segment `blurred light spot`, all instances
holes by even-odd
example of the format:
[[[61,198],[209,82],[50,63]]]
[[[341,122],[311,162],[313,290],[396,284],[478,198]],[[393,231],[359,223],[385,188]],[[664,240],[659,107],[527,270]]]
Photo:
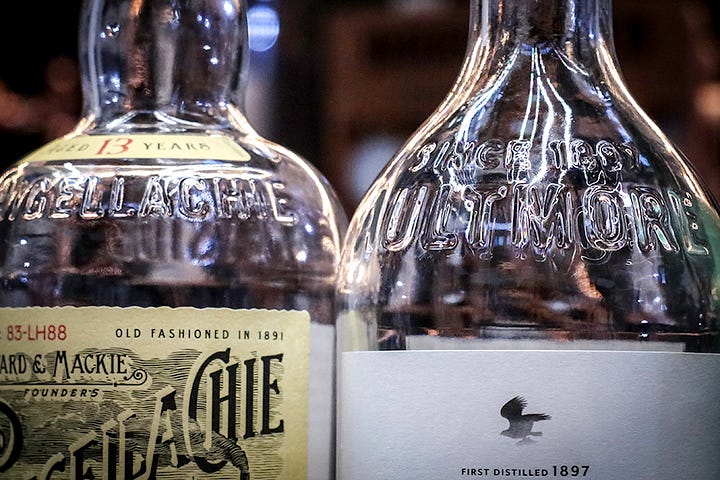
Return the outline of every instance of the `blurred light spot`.
[[[112,38],[118,35],[120,31],[120,25],[117,23],[112,23],[106,25],[103,32],[101,32],[101,38]]]
[[[249,38],[249,46],[251,50],[258,52],[266,51],[273,47],[276,42],[279,35],[280,26],[278,13],[275,8],[265,5],[256,5],[249,8],[247,13]]]
[[[235,9],[232,1],[227,1],[223,3],[223,8],[226,14],[226,15],[231,16],[235,13]]]
[[[716,122],[720,121],[720,82],[710,82],[700,86],[697,90],[694,100],[696,110],[697,110],[702,117],[712,122]]]

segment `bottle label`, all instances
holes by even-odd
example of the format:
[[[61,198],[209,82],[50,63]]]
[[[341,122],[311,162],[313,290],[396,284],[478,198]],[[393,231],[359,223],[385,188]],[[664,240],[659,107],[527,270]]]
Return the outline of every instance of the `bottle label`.
[[[307,477],[308,387],[310,320],[308,312],[288,311],[179,308],[35,307],[0,310],[0,476],[9,475],[13,478],[204,478],[249,479],[298,479]]]
[[[339,422],[339,477],[345,480],[441,478],[447,480],[480,478],[499,479],[559,479],[563,478],[657,480],[717,480],[720,475],[720,355],[666,352],[441,350],[426,351],[347,352],[341,355]]]
[[[57,139],[38,149],[22,160],[27,162],[57,160],[102,159],[117,159],[121,158],[148,159],[164,158],[173,159],[210,159],[234,161],[249,161],[250,155],[230,137],[222,135],[193,135],[183,134],[179,135],[135,134],[124,134],[122,135],[82,135]]]

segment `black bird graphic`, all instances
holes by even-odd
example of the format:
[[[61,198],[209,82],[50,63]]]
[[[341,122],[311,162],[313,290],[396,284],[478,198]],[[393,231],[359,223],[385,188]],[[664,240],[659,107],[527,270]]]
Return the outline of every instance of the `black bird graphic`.
[[[551,416],[544,414],[523,414],[523,410],[527,407],[527,401],[522,397],[516,396],[505,404],[500,411],[501,416],[505,418],[509,421],[509,427],[500,434],[514,439],[519,439],[518,445],[529,443],[536,443],[529,437],[534,436],[541,436],[542,432],[536,432],[532,431],[535,421],[550,420]]]

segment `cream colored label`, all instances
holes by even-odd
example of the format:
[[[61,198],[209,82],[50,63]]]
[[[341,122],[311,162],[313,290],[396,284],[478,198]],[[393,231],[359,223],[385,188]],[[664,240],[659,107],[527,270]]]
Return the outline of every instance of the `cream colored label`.
[[[0,471],[15,478],[48,478],[53,471],[64,471],[68,478],[80,478],[90,470],[96,478],[204,478],[211,473],[213,478],[294,479],[307,478],[308,385],[310,321],[308,312],[185,308],[37,307],[0,310]]]
[[[229,137],[221,135],[196,135],[176,134],[172,135],[126,134],[116,135],[84,135],[57,139],[31,153],[24,161],[72,160],[87,159],[118,159],[122,158],[145,159],[165,158],[172,159],[210,159],[234,161],[246,161],[250,159],[249,154]]]

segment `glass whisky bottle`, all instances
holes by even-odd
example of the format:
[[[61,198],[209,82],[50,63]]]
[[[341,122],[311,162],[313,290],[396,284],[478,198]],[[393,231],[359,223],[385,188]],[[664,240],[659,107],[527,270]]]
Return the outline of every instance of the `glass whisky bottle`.
[[[301,156],[257,134],[245,117],[244,102],[248,63],[246,1],[88,0],[83,5],[79,31],[84,110],[75,129],[17,162],[0,176],[0,476],[16,478],[176,478],[329,479],[334,475],[334,377],[335,346],[334,279],[347,220],[334,191],[316,167]]]
[[[594,479],[720,479],[720,381],[720,221],[717,204],[690,163],[636,103],[625,84],[614,51],[610,0],[471,0],[467,54],[455,84],[437,108],[396,153],[367,192],[351,220],[338,273],[338,476],[344,480],[364,479],[580,477]]]

